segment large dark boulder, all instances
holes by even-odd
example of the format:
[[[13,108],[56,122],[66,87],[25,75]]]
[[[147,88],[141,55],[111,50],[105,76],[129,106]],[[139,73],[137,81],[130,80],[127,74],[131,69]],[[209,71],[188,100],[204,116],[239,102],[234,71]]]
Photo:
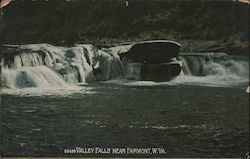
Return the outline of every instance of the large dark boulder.
[[[162,64],[150,65],[142,65],[141,70],[141,79],[147,81],[149,80],[152,81],[160,82],[165,81],[169,81],[173,79],[175,77],[179,75],[182,69],[180,64],[178,63],[160,63]]]
[[[169,81],[173,79],[175,77],[179,75],[182,69],[182,65],[180,60],[176,60],[178,59],[181,45],[178,43],[173,41],[163,40],[157,40],[155,41],[146,41],[134,44],[129,48],[125,48],[121,49],[117,48],[113,49],[113,51],[115,50],[119,52],[120,52],[120,56],[123,60],[123,58],[127,59],[136,63],[142,63],[140,72],[141,80],[162,82],[160,81]],[[121,52],[124,51],[126,52]]]
[[[170,58],[178,57],[179,55],[181,45],[180,44],[173,41],[163,40],[157,40],[155,41],[147,41],[134,44],[129,50],[127,50],[129,51],[119,55],[123,58],[124,57],[132,60],[135,62],[151,64],[156,64],[169,62],[172,59]]]

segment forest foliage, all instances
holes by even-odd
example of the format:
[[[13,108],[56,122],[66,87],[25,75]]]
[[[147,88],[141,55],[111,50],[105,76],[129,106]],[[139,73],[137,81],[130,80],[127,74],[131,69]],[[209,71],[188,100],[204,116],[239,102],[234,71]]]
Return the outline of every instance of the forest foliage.
[[[73,0],[75,1],[53,0],[46,1],[40,0],[35,1],[27,0],[15,0],[8,6],[4,8],[3,25],[3,39],[4,43],[16,44],[31,43],[48,43],[60,45],[70,45],[76,43],[122,43],[132,41],[162,39],[179,40],[188,39],[209,40],[231,35],[240,32],[248,34],[249,30],[249,6],[235,1],[217,1],[163,0],[130,0],[127,7],[124,0]]]

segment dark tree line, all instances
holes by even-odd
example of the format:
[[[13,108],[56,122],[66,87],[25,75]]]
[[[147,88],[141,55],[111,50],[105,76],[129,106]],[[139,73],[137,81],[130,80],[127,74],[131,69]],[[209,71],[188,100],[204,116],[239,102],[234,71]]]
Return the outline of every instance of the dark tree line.
[[[214,39],[240,32],[249,33],[249,6],[238,2],[228,1],[217,1],[163,0],[129,0],[129,5],[125,6],[125,0],[77,0],[68,2],[63,0],[51,0],[47,1],[39,0],[35,1],[27,0],[15,0],[8,7],[4,8],[4,14],[3,18],[4,26],[4,43],[20,44],[21,43],[40,43],[44,42],[48,43],[69,45],[75,43],[93,42],[100,43],[115,43],[138,40],[161,39],[169,39],[173,40],[188,39]]]

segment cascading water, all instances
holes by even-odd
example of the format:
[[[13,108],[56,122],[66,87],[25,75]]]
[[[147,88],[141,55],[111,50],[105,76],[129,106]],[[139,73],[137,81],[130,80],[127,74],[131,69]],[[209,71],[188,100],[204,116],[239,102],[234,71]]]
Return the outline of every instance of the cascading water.
[[[206,76],[219,75],[228,77],[229,76],[234,76],[240,78],[244,78],[242,79],[248,78],[249,70],[249,66],[248,64],[249,62],[247,58],[243,57],[228,55],[224,53],[206,53],[202,54],[192,54],[194,55],[186,54],[182,54],[183,68],[184,74],[186,75],[201,76]]]
[[[2,78],[3,86],[5,87],[12,88],[16,88],[35,87],[51,87],[49,86],[57,87],[64,86],[66,85],[65,81],[49,68],[45,66],[37,66],[33,67],[21,67],[16,69],[12,69],[4,68],[2,71]]]
[[[91,45],[85,44],[80,44],[73,47],[58,47],[46,44],[19,45],[11,54],[5,54],[4,58],[1,61],[1,86],[5,88],[47,87],[58,87],[65,86],[69,84],[83,83],[87,83],[95,81],[104,81],[112,79],[121,78],[136,80],[140,80],[141,63],[134,63],[127,58],[120,60],[119,51],[110,51],[106,50],[102,51]],[[194,83],[198,84],[205,83],[215,85],[220,85],[245,82],[249,82],[249,61],[247,57],[233,56],[223,53],[181,53],[182,67],[182,73],[170,82],[162,82],[157,84],[165,84]]]
[[[77,45],[73,47],[69,48],[63,47],[56,47],[51,45],[45,44],[33,44],[31,45],[27,45],[19,46],[16,50],[11,52],[11,54],[6,53],[4,57],[1,61],[1,86],[9,88],[41,87],[55,87],[64,86],[67,84],[72,84],[89,82],[101,80],[108,80],[112,78],[116,78],[123,75],[123,72],[120,60],[118,55],[114,55],[100,50],[91,45]]]
[[[179,76],[168,82],[139,81],[125,83],[125,85],[136,86],[146,86],[165,85],[169,85],[190,84],[194,85],[215,86],[219,87],[230,86],[234,86],[243,84],[244,85],[248,85],[249,81],[249,59],[246,57],[229,55],[225,53],[182,53],[180,55],[182,63],[182,71]],[[132,79],[137,79],[134,77],[138,77],[138,73],[135,73],[138,67],[135,63],[131,63],[130,61],[126,61],[124,65],[126,69],[125,74]]]
[[[134,63],[128,60],[124,60],[123,62],[123,66],[125,74],[125,78],[128,79],[136,80],[140,80],[141,77],[140,73],[141,69],[141,65],[143,64],[139,63]]]
[[[249,82],[249,60],[247,57],[243,57],[230,55],[223,53],[194,53],[192,54],[188,53],[186,54],[181,54],[182,61],[183,65],[183,70],[182,74],[172,81],[172,83],[204,83],[212,85],[225,85],[238,84],[244,82]]]

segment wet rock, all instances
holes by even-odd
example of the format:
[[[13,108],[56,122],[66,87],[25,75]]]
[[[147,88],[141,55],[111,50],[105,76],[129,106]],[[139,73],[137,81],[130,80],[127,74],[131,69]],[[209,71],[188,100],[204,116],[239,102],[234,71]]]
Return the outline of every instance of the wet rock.
[[[169,62],[171,58],[178,57],[181,45],[177,43],[172,41],[162,40],[159,40],[155,41],[147,41],[134,44],[127,52],[121,55],[123,57],[125,57],[131,59],[135,62],[140,62],[150,64],[157,64],[162,63]]]
[[[172,64],[166,63],[160,63],[162,64],[150,65],[145,65],[147,64],[142,65],[141,70],[141,79],[147,81],[149,80],[152,81],[160,82],[165,81],[169,81],[173,79],[175,77],[179,75],[182,69],[180,65],[177,63]]]

